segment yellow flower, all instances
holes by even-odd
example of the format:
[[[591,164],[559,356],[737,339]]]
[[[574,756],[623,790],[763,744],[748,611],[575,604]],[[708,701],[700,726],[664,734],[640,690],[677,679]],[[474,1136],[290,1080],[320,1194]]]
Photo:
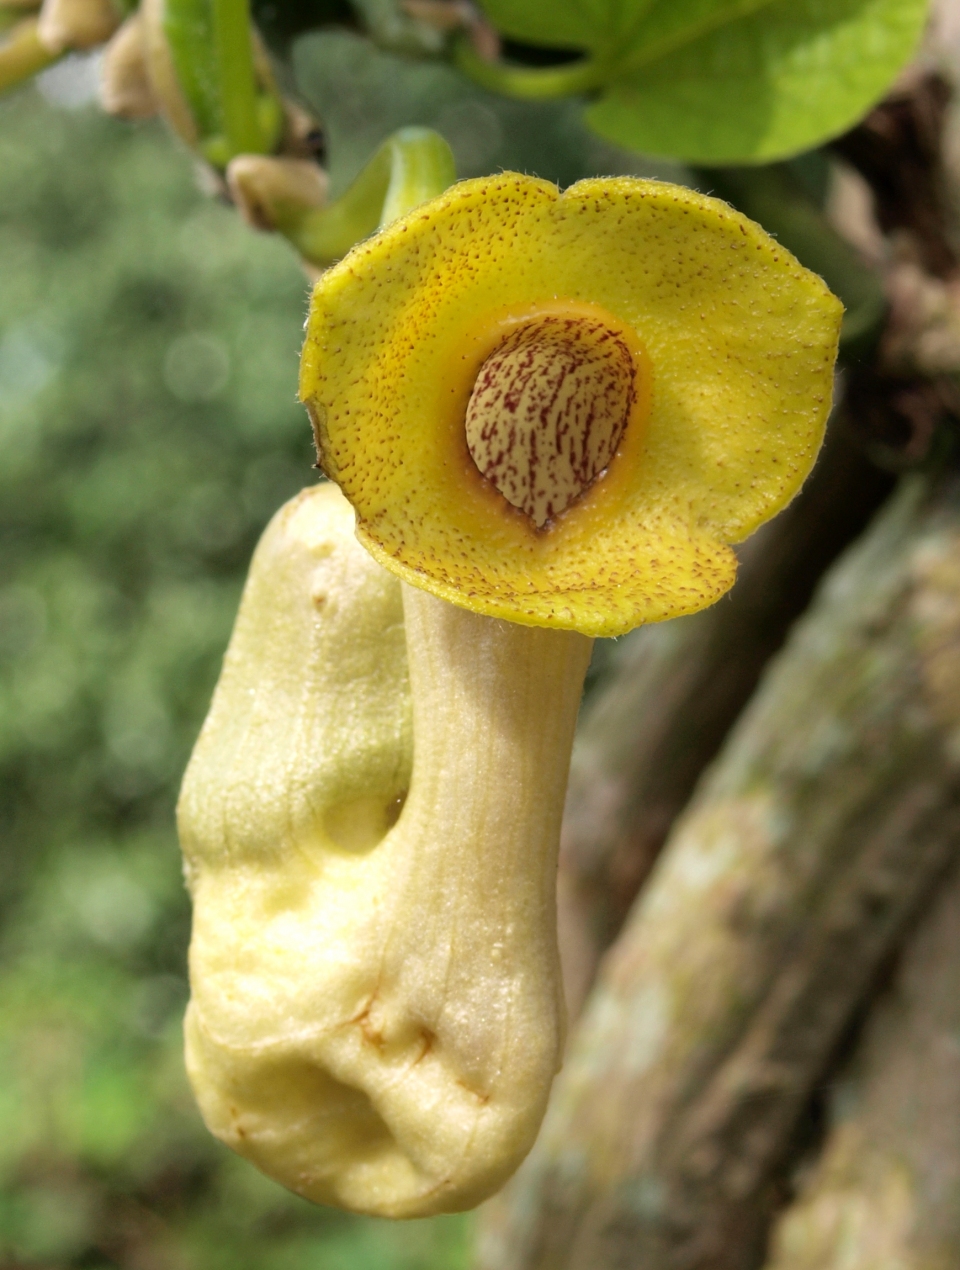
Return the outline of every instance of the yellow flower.
[[[354,541],[352,508],[329,484],[304,493],[278,514],[258,549],[217,694],[185,779],[178,817],[194,905],[187,1065],[205,1118],[216,1135],[307,1198],[384,1216],[408,1218],[469,1207],[497,1190],[533,1144],[562,1051],[563,1011],[556,933],[555,872],[566,772],[592,636],[704,607],[733,582],[731,546],[792,497],[814,461],[828,410],[841,307],[822,284],[759,229],[723,204],[682,189],[630,179],[582,182],[564,194],[540,181],[511,174],[457,185],[353,250],[317,284],[304,355],[302,392],[314,418],[321,461],[355,507],[361,540],[407,587],[376,566]]]
[[[406,581],[479,614],[607,636],[707,606],[733,585],[736,561],[731,547],[792,499],[815,461],[828,414],[842,307],[824,284],[753,223],[723,203],[685,188],[632,178],[584,180],[562,193],[545,181],[510,173],[460,183],[357,247],[320,279],[314,293],[302,363],[301,394],[313,417],[321,467],[340,485],[357,512],[359,538],[378,561]]]

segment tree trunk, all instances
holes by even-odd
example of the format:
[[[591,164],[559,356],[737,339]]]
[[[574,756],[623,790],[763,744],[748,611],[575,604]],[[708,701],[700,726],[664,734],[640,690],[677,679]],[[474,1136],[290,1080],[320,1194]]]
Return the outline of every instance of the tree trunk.
[[[486,1211],[478,1259],[484,1270],[742,1270],[759,1265],[788,1148],[815,1083],[902,932],[960,848],[960,660],[960,482],[953,475],[932,484],[912,477],[862,541],[844,557],[777,659],[676,829],[606,963],[573,1040],[538,1143],[516,1177]]]
[[[960,911],[960,869],[955,868],[912,939],[892,983],[873,1008],[860,1046],[831,1090],[828,1136],[822,1157],[800,1182],[798,1198],[777,1223],[768,1270],[954,1270],[960,1263]]]
[[[591,985],[599,958],[615,938],[674,821],[755,688],[763,668],[782,643],[792,622],[803,612],[820,577],[842,550],[861,532],[893,486],[893,479],[868,462],[852,439],[843,410],[832,420],[827,441],[812,475],[795,503],[743,545],[737,582],[730,596],[701,614],[636,631],[619,645],[612,665],[582,713],[571,769],[562,833],[558,887],[560,940],[568,1014],[575,1018]]]

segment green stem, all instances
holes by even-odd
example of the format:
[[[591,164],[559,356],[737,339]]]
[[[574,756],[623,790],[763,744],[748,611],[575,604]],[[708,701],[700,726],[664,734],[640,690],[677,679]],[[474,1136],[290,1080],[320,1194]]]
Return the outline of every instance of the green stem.
[[[13,88],[58,60],[63,55],[50,52],[40,41],[37,35],[37,18],[31,17],[19,22],[8,31],[0,42],[0,93]]]
[[[308,209],[278,225],[306,259],[324,268],[342,257],[354,244],[420,204],[443,192],[457,178],[452,152],[443,137],[429,129],[411,127],[402,129],[387,139],[339,200],[325,207]]]
[[[242,153],[262,153],[265,149],[257,111],[257,89],[251,38],[249,0],[211,0],[213,35],[217,83],[224,136],[229,157]]]
[[[196,129],[196,143],[203,156],[216,167],[225,168],[231,158],[242,153],[262,154],[271,150],[281,124],[281,109],[269,93],[259,91],[254,63],[249,0],[163,0],[163,28],[179,85]]]
[[[702,187],[727,200],[770,232],[808,268],[819,274],[843,303],[846,310],[841,331],[841,352],[848,357],[856,357],[868,350],[880,332],[886,311],[886,303],[880,278],[836,232],[788,169],[781,164],[757,167],[705,169],[701,175]]]
[[[177,81],[199,138],[206,138],[217,134],[221,126],[213,64],[213,40],[210,10],[206,0],[164,0],[162,8],[162,27]]]
[[[524,67],[498,62],[488,62],[479,56],[467,37],[463,37],[455,44],[454,61],[458,68],[476,83],[489,90],[509,97],[531,100],[541,100],[585,94],[601,86],[607,78],[600,63],[589,58],[553,67],[540,68]]]

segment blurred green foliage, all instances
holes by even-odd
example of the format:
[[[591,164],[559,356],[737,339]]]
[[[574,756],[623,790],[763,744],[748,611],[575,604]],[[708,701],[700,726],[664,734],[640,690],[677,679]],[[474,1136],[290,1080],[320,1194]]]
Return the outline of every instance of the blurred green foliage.
[[[179,778],[209,699],[253,544],[270,513],[312,477],[308,426],[294,396],[306,285],[285,245],[245,230],[235,213],[197,192],[187,159],[157,127],[127,127],[88,109],[64,113],[30,90],[0,102],[0,731],[2,858],[0,866],[0,1266],[127,1270],[455,1270],[467,1262],[468,1223],[458,1218],[402,1224],[367,1221],[312,1207],[281,1190],[206,1135],[191,1101],[180,1056],[189,914],[171,816]]]

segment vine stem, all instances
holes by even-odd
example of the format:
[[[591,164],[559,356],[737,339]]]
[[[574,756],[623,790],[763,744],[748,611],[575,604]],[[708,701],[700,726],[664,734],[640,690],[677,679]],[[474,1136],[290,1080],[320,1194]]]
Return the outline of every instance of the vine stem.
[[[455,45],[454,60],[457,67],[473,81],[488,90],[510,97],[529,100],[544,100],[586,94],[600,87],[607,77],[601,64],[591,57],[558,66],[542,68],[523,67],[499,62],[490,62],[480,57],[467,38],[463,38]]]
[[[224,134],[230,155],[262,152],[264,147],[257,114],[256,80],[250,32],[249,0],[211,0],[215,60]]]

